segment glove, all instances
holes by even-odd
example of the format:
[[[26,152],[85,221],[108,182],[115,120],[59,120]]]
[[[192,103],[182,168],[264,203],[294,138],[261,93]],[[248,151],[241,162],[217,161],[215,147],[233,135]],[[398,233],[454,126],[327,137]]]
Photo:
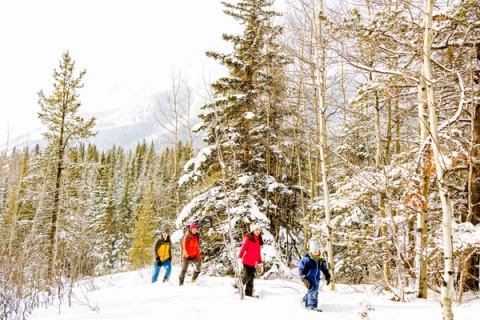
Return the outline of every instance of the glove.
[[[307,278],[303,277],[302,276],[302,280],[306,288],[309,289],[311,288],[311,284],[309,280]]]
[[[162,266],[162,262],[159,260],[155,263],[157,263],[157,266],[161,267]]]
[[[264,270],[263,269],[263,264],[258,264],[257,267],[257,271],[258,275],[262,275]]]
[[[159,256],[156,256],[155,259],[155,261],[159,262],[160,260]]]
[[[328,286],[330,283],[330,279],[328,279],[326,283]]]

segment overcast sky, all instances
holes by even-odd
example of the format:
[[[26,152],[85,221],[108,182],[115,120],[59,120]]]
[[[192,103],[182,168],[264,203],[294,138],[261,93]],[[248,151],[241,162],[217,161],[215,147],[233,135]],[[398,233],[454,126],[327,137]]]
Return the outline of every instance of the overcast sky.
[[[204,55],[205,50],[228,50],[228,45],[220,38],[223,32],[235,32],[241,29],[232,18],[223,14],[220,0],[24,0],[0,1],[0,141],[5,143],[8,131],[11,138],[40,125],[36,117],[39,109],[37,92],[42,89],[48,94],[52,91],[52,70],[57,67],[63,51],[69,50],[77,66],[77,72],[81,69],[87,69],[84,88],[80,90],[83,111],[100,111],[134,105],[144,98],[154,93],[166,90],[172,70],[180,70],[189,77],[193,87],[200,87],[203,72],[214,79],[224,70],[215,62]]]

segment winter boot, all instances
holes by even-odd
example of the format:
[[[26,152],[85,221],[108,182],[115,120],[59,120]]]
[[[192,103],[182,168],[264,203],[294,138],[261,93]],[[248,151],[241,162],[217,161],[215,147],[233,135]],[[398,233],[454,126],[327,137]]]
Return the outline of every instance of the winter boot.
[[[184,282],[184,278],[179,278],[179,286],[183,286]]]
[[[195,282],[197,280],[198,276],[200,273],[201,272],[194,271],[192,278],[192,282]]]
[[[164,283],[169,281],[169,278],[168,277],[164,277],[163,281]]]

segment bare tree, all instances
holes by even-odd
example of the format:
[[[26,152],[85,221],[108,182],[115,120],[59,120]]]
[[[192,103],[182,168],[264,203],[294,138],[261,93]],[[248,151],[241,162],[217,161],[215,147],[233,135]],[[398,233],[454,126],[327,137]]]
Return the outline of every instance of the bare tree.
[[[171,77],[171,86],[169,91],[156,96],[156,102],[157,108],[155,116],[158,124],[167,134],[167,140],[173,144],[173,151],[174,157],[173,172],[172,187],[175,197],[175,211],[179,211],[180,202],[177,181],[180,173],[180,169],[178,165],[178,147],[179,143],[182,139],[180,135],[186,132],[189,145],[192,150],[193,146],[192,121],[192,107],[193,99],[192,90],[187,81],[180,72],[172,72]]]

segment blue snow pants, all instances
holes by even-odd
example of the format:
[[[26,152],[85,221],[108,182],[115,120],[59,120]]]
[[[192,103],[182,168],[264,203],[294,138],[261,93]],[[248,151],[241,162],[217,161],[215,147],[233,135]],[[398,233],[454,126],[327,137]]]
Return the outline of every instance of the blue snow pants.
[[[154,268],[151,282],[154,283],[158,280],[158,277],[160,273],[162,267],[164,267],[166,272],[165,271],[164,281],[168,280],[170,276],[171,272],[171,260],[169,259],[165,261],[164,261],[161,266],[158,266],[157,261],[154,261],[153,266]]]
[[[304,295],[303,300],[305,307],[310,308],[317,308],[318,304],[318,303],[319,283],[312,283],[312,287],[308,290],[306,294]]]

